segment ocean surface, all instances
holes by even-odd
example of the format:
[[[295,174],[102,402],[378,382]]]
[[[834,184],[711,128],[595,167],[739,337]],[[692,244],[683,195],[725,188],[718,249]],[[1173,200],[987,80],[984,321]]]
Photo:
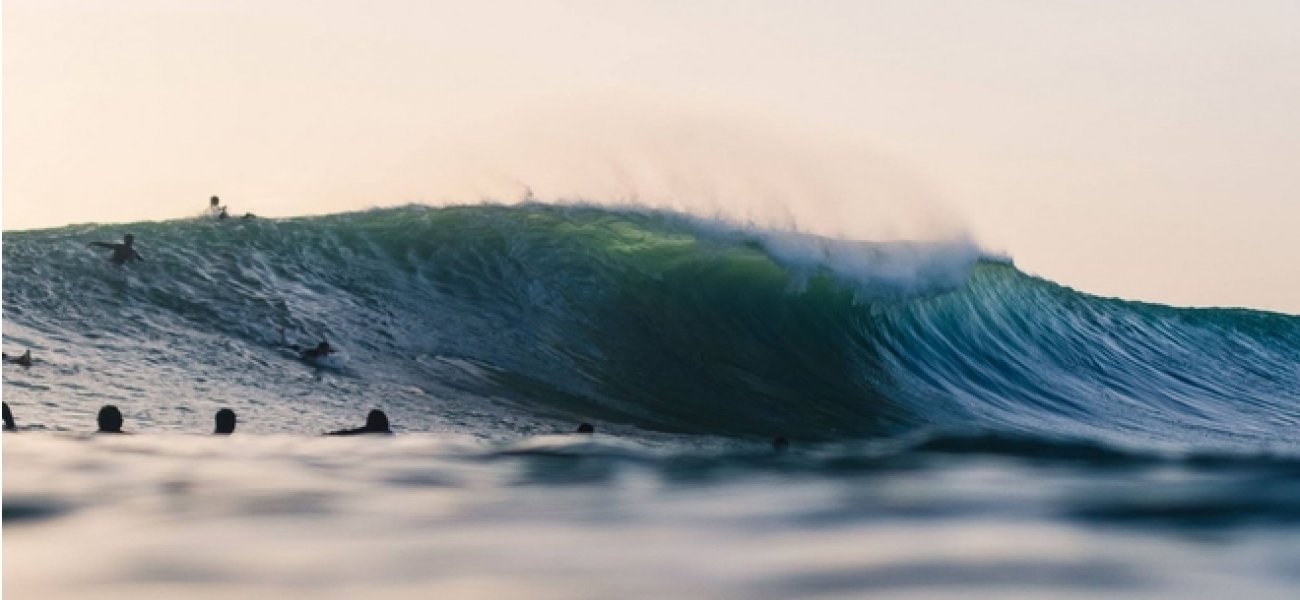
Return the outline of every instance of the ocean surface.
[[[1300,598],[1300,317],[1245,309],[1185,309],[1092,296],[1031,275],[967,242],[852,242],[662,212],[529,204],[516,206],[408,207],[294,219],[189,220],[7,232],[3,236],[3,348],[11,356],[31,348],[36,364],[3,366],[3,395],[20,428],[3,436],[5,598],[169,597],[466,598]],[[383,408],[398,436],[323,438],[321,432],[361,425],[369,409]],[[129,231],[145,261],[116,267],[88,241],[117,241]],[[122,409],[130,436],[93,436],[96,411],[106,403]],[[235,409],[239,428],[232,438],[207,436],[218,408]],[[304,360],[285,343],[311,347],[323,339],[341,351],[322,361]],[[583,421],[596,425],[593,437],[570,433]],[[788,452],[773,451],[775,436],[789,438]]]

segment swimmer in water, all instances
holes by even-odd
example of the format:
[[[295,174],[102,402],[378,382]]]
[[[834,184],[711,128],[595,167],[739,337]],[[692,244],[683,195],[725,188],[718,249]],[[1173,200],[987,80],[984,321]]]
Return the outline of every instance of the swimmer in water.
[[[235,429],[237,420],[234,411],[228,408],[223,408],[218,411],[215,416],[215,426],[214,435],[228,435],[233,433]]]
[[[590,435],[594,434],[594,427],[591,423],[583,422],[576,429],[575,433],[580,434]]]
[[[16,431],[16,424],[10,408],[7,403],[2,403],[3,431]]]
[[[98,433],[113,434],[120,434],[124,433],[121,429],[123,422],[123,418],[121,413],[117,407],[113,405],[104,405],[99,411],[97,416],[98,428]]]
[[[30,349],[22,355],[17,357],[12,357],[6,354],[0,353],[0,357],[5,361],[13,364],[17,364],[21,366],[28,367],[32,366],[33,362]]]
[[[336,352],[329,344],[327,341],[321,341],[316,347],[303,350],[297,348],[303,358],[312,360],[322,358],[332,353]]]
[[[123,243],[101,242],[90,242],[87,246],[94,247],[110,248],[113,252],[109,260],[115,264],[119,265],[136,260],[143,261],[142,257],[133,247],[134,235],[129,233],[124,235]]]
[[[328,342],[323,340],[313,348],[307,348],[294,344],[288,343],[286,338],[284,329],[282,327],[279,331],[281,338],[281,345],[294,351],[299,353],[301,358],[307,360],[316,360],[337,352]]]
[[[366,424],[360,428],[341,430],[326,433],[325,435],[334,436],[339,436],[369,434],[392,434],[386,414],[382,410],[376,409],[372,409],[367,416]]]

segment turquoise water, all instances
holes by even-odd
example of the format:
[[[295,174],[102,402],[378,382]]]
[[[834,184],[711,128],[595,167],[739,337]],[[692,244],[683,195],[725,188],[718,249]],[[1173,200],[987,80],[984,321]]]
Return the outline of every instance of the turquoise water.
[[[150,594],[226,597],[292,596],[723,597],[1294,597],[1300,570],[1300,317],[1241,309],[1183,309],[1090,296],[1026,274],[966,243],[855,243],[749,229],[677,214],[527,205],[388,209],[312,218],[226,222],[194,220],[5,233],[4,246],[4,350],[33,349],[34,367],[4,366],[4,395],[21,429],[5,437],[5,589],[29,597]],[[319,432],[358,425],[372,406],[386,410],[399,437],[380,440],[321,439]],[[145,262],[115,268],[85,243],[134,233]],[[102,403],[119,405],[134,436],[112,439],[84,437]],[[300,345],[327,339],[342,352],[320,365],[279,346],[280,330]],[[204,438],[220,406],[240,414],[236,439]],[[581,420],[597,424],[594,440],[565,435]],[[776,434],[792,439],[792,451],[777,456],[769,445]]]

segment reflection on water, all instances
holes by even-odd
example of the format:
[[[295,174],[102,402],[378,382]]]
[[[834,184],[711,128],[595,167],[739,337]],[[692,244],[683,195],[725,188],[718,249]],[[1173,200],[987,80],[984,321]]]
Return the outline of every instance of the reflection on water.
[[[949,439],[884,452],[878,448],[798,448],[777,456],[766,449],[728,453],[562,436],[501,445],[464,438],[409,435],[382,439],[334,439],[276,436],[142,435],[110,438],[23,432],[4,436],[4,592],[12,598],[123,597],[244,597],[391,598],[464,597],[593,598],[646,597],[787,598],[795,597],[1000,598],[1021,597],[1294,598],[1300,583],[1300,466],[1285,459],[1132,457],[1066,446],[1010,453],[988,439],[971,449]]]

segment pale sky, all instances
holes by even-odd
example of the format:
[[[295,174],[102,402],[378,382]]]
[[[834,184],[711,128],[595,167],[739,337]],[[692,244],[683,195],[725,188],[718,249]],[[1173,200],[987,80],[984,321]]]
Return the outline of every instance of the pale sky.
[[[3,228],[13,230],[91,221],[114,222],[193,216],[216,193],[236,210],[290,216],[414,202],[465,202],[512,195],[511,181],[546,197],[633,195],[672,206],[699,207],[679,198],[692,195],[824,235],[895,237],[965,229],[986,248],[1011,255],[1021,269],[1093,293],[1179,305],[1247,306],[1300,314],[1300,2],[1092,1],[639,1],[5,0],[3,16]]]

